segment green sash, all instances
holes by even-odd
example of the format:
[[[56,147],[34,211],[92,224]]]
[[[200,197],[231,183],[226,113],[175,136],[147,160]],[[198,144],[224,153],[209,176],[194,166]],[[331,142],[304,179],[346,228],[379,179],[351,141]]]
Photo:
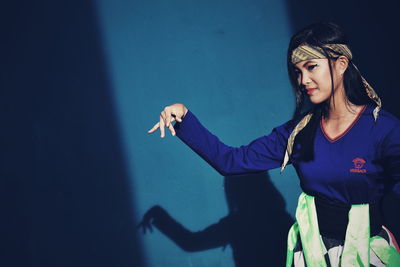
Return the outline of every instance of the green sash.
[[[388,267],[400,267],[400,254],[396,251],[394,247],[390,246],[386,240],[379,236],[370,237],[369,216],[369,204],[362,204],[360,205],[352,205],[349,214],[349,220],[346,232],[345,242],[341,259],[341,266],[348,266],[369,267],[370,259],[369,258],[371,248],[381,261]],[[320,236],[314,198],[304,193],[299,196],[298,205],[296,211],[296,218],[297,222],[294,223],[289,232],[288,237],[288,249],[287,254],[286,267],[291,267],[293,262],[294,249],[300,235],[304,258],[307,266],[312,267],[327,267],[324,255],[327,252]]]

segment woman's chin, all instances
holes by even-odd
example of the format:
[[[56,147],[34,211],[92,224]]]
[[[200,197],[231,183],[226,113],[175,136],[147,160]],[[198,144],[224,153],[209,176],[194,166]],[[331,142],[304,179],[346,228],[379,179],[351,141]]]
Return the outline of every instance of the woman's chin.
[[[327,101],[329,98],[330,97],[326,98],[325,98],[314,95],[315,96],[311,96],[310,95],[309,100],[312,104],[320,104]]]
[[[314,98],[310,97],[310,102],[313,104],[320,104],[324,102],[324,100],[318,98]]]

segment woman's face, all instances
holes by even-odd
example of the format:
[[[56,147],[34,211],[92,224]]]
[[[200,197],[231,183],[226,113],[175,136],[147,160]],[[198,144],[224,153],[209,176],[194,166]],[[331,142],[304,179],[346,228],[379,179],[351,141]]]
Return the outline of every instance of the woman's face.
[[[297,74],[297,78],[298,84],[302,86],[307,94],[309,95],[310,101],[314,104],[318,104],[326,101],[330,98],[332,89],[331,76],[330,70],[328,65],[330,61],[327,59],[311,59],[309,60],[305,60],[295,64],[295,73]],[[333,61],[332,68],[332,75],[334,83],[334,92],[335,94],[340,85],[343,85],[343,82],[335,67],[335,61]]]

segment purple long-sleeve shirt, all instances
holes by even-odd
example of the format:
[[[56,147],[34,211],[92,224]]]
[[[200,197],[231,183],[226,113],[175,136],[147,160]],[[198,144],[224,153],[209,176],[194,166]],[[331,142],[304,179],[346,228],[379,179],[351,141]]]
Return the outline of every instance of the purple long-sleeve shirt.
[[[305,193],[338,202],[350,204],[371,203],[378,201],[383,195],[385,190],[389,185],[400,196],[400,121],[388,112],[381,110],[375,123],[372,113],[374,107],[365,107],[350,127],[341,135],[333,139],[329,138],[321,125],[317,129],[314,141],[314,159],[310,161],[294,161],[293,165],[299,177],[301,187]],[[238,147],[227,146],[205,128],[189,110],[182,122],[175,124],[177,136],[213,167],[222,175],[232,175],[263,171],[273,169],[281,166],[286,148],[287,140],[295,124],[290,121],[278,127],[274,128],[270,134],[259,138],[244,146]]]

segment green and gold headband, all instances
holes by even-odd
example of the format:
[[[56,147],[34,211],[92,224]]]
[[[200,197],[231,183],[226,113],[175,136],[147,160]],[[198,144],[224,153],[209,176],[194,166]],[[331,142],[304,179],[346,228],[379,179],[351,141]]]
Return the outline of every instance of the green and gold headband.
[[[302,61],[307,60],[314,59],[335,58],[340,56],[344,56],[351,60],[352,60],[352,54],[350,50],[347,45],[341,44],[326,44],[321,47],[306,45],[302,45],[293,50],[291,57],[291,61],[294,65]],[[285,154],[283,162],[281,166],[281,173],[287,164],[292,153],[295,138],[300,131],[308,124],[311,119],[313,114],[309,113],[298,123],[294,129],[289,137]],[[373,112],[374,119],[376,120],[382,105],[379,97],[374,90],[365,79],[361,76],[364,87],[368,95],[377,105]],[[352,63],[354,67],[358,70],[358,68]]]
[[[299,46],[292,52],[291,61],[294,65],[301,61],[312,59],[320,59],[327,58],[326,53],[329,57],[334,58],[342,55],[347,57],[350,61],[352,58],[352,54],[350,50],[347,45],[341,44],[327,44],[323,46],[325,50],[320,47],[305,45]]]

